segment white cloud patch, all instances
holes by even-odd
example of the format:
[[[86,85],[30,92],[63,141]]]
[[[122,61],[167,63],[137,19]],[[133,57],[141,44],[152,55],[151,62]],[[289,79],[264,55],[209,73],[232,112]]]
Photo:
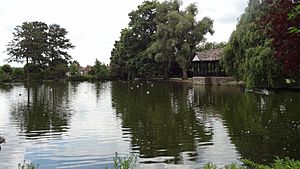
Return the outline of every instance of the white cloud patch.
[[[144,0],[129,0],[131,1],[117,0],[102,1],[96,0],[33,0],[0,0],[1,5],[0,10],[0,65],[5,64],[1,61],[9,56],[2,52],[6,50],[6,46],[12,38],[12,33],[15,27],[27,21],[41,21],[49,24],[56,23],[67,29],[69,33],[68,37],[77,48],[70,51],[74,59],[78,60],[82,65],[93,64],[96,58],[105,63],[109,63],[110,53],[113,47],[114,42],[119,38],[121,29],[125,28],[129,22],[128,13],[137,8]],[[241,15],[247,4],[247,0],[183,0],[185,6],[190,3],[197,2],[199,9],[199,14],[198,18],[200,19],[204,16],[208,16],[214,20],[214,27],[216,32],[213,36],[208,38],[211,41],[227,41],[235,26],[237,18]]]

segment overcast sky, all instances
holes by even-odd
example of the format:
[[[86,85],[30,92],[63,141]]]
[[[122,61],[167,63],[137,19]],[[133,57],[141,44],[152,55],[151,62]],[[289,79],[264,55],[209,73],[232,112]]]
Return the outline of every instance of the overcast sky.
[[[114,42],[119,38],[121,29],[126,27],[129,21],[128,17],[128,13],[137,8],[144,0],[0,0],[0,65],[4,64],[3,60],[8,57],[4,52],[9,41],[11,41],[13,36],[12,33],[15,27],[27,21],[41,21],[50,24],[54,23],[58,24],[62,27],[66,28],[69,33],[68,37],[76,47],[69,52],[75,60],[78,60],[83,67],[88,64],[93,65],[96,58],[102,62],[109,63],[110,53],[113,47]],[[199,12],[198,19],[207,16],[214,20],[214,27],[215,33],[212,37],[208,37],[208,41],[223,42],[227,42],[231,34],[234,29],[238,18],[243,12],[249,0],[183,0],[184,6],[194,2],[198,5]]]

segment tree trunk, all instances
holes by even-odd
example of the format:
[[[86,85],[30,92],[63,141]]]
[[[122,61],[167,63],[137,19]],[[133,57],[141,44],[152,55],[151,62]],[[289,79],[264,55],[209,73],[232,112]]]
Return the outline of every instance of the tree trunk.
[[[168,80],[169,78],[168,68],[164,68],[164,80]]]
[[[164,68],[163,66],[164,74],[164,80],[166,80],[170,79],[169,75],[169,71],[171,63],[171,61],[167,61],[164,65],[163,63]]]
[[[26,72],[27,78],[27,82],[29,82],[29,68],[28,61],[29,63],[28,58],[29,57],[26,57]]]
[[[187,72],[187,68],[182,68],[182,80],[187,80],[188,79]]]

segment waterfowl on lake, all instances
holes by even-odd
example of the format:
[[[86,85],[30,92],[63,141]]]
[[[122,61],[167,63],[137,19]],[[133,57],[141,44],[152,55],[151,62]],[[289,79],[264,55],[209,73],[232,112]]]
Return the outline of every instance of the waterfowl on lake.
[[[0,152],[1,150],[1,144],[6,143],[6,139],[2,136],[0,136]]]
[[[0,136],[0,145],[4,143],[6,143],[6,139],[2,136]]]

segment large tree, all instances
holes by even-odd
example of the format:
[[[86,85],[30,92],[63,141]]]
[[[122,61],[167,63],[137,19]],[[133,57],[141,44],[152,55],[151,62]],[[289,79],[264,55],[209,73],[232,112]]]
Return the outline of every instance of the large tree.
[[[198,12],[197,8],[195,4],[192,4],[186,8],[186,10],[174,15],[174,17],[179,19],[176,25],[175,24],[175,28],[177,43],[175,47],[176,50],[175,57],[176,62],[179,64],[182,70],[182,77],[183,79],[187,79],[187,70],[190,65],[192,60],[195,55],[196,51],[196,47],[201,41],[205,41],[205,37],[204,36],[208,33],[213,34],[213,22],[210,18],[206,17],[205,17],[200,21],[196,21],[196,16]]]
[[[266,0],[265,2],[267,9],[264,16],[260,20],[260,24],[262,24],[262,27],[267,27],[266,32],[267,36],[272,40],[272,44],[275,50],[274,56],[276,60],[280,62],[283,66],[285,74],[290,78],[295,79],[300,79],[300,33],[295,32],[295,33],[288,31],[292,28],[300,27],[300,17],[299,13],[300,9],[299,3],[296,3],[292,0]],[[290,16],[290,19],[287,17]],[[291,14],[291,10],[293,13]]]
[[[178,0],[171,1],[166,1],[159,5],[157,11],[157,29],[156,40],[148,50],[149,51],[155,54],[155,59],[163,65],[165,78],[168,78],[168,71],[170,67],[172,60],[178,63],[182,70],[182,78],[187,80],[187,70],[190,65],[192,59],[196,52],[196,47],[200,42],[205,40],[204,35],[208,33],[213,33],[213,21],[209,18],[205,17],[200,21],[196,21],[196,16],[198,12],[196,5],[194,4],[189,5],[185,10],[179,10],[182,2]]]
[[[281,65],[273,58],[274,50],[271,39],[265,34],[264,30],[266,27],[262,28],[258,21],[265,13],[267,6],[259,0],[250,0],[248,6],[245,11],[245,13],[241,16],[236,28],[236,31],[233,32],[228,43],[225,48],[223,60],[224,66],[227,72],[232,75],[238,80],[244,81],[245,85],[250,88],[255,87],[273,87],[279,85],[283,81],[284,77],[282,73]]]
[[[26,65],[30,62],[31,62],[35,65],[40,65],[40,66],[44,65],[49,62],[48,61],[48,57],[46,57],[47,51],[48,51],[47,32],[48,28],[47,24],[46,24],[42,22],[24,22],[21,26],[17,26],[14,33],[13,34],[13,40],[8,44],[7,53],[8,51],[8,55],[12,56],[5,61],[12,62],[22,62],[26,61]]]
[[[13,39],[8,45],[7,52],[10,57],[5,61],[12,62],[22,62],[26,61],[26,65],[29,66],[29,64],[36,68],[43,69],[48,68],[46,67],[64,63],[65,65],[72,57],[65,51],[74,47],[66,37],[67,33],[66,29],[62,28],[58,25],[54,24],[49,26],[45,23],[35,21],[37,22],[24,22],[21,26],[17,26],[13,35]]]
[[[60,25],[55,24],[49,25],[48,36],[48,56],[50,59],[49,65],[55,65],[68,61],[70,61],[72,58],[67,52],[66,50],[74,48],[74,47],[68,38],[66,38],[68,32],[67,31],[65,28],[60,27]]]
[[[173,36],[171,36],[174,30],[168,25],[168,15],[172,12],[179,12],[180,5],[180,1],[166,1],[157,5],[157,15],[155,19],[157,30],[156,34],[154,35],[155,39],[154,39],[152,44],[151,45],[147,50],[148,55],[153,55],[155,59],[160,65],[163,72],[163,75],[165,79],[169,79],[169,71],[172,62],[175,58],[174,53],[175,55],[175,47],[176,41]]]
[[[196,21],[197,7],[193,4],[189,5],[185,10],[180,10],[182,2],[178,0],[174,0],[172,1],[165,1],[161,3],[156,1],[145,1],[139,6],[137,10],[133,11],[129,14],[130,21],[128,27],[122,30],[120,39],[115,44],[111,58],[111,68],[113,76],[123,78],[128,76],[130,80],[135,77],[146,77],[159,75],[163,74],[164,78],[169,78],[171,65],[175,63],[179,65],[182,70],[183,78],[187,79],[187,70],[195,53],[197,44],[205,39],[204,35],[209,32],[212,33],[212,20],[208,18],[205,18],[201,21]],[[161,73],[157,73],[159,69]]]
[[[115,42],[115,44],[111,54],[111,71],[113,76],[116,77],[125,79],[126,78],[131,79],[137,77],[146,77],[150,75],[155,71],[155,67],[154,60],[145,53],[145,49],[151,44],[153,40],[153,36],[156,31],[156,24],[154,20],[156,16],[156,7],[159,2],[153,1],[144,1],[137,9],[128,14],[130,19],[130,21],[127,28],[123,29],[119,40]]]

